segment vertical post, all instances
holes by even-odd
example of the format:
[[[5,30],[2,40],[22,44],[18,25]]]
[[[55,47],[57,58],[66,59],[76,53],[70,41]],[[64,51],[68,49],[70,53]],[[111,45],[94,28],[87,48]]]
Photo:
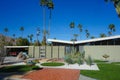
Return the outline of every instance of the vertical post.
[[[51,45],[51,58],[53,58],[53,45]]]
[[[35,46],[33,46],[33,59],[35,56]]]
[[[58,47],[58,59],[59,57],[59,45]]]

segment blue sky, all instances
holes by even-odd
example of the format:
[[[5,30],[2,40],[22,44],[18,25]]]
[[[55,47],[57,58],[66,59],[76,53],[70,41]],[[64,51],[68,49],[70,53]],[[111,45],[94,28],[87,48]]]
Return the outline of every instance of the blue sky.
[[[102,33],[108,33],[108,25],[112,23],[115,24],[116,28],[116,33],[115,31],[114,35],[119,35],[120,33],[120,18],[118,18],[117,14],[114,7],[112,3],[105,3],[104,0],[53,0],[54,2],[54,10],[52,10],[52,19],[51,28],[50,32],[51,32],[50,38],[55,38],[65,40],[70,40],[71,38],[71,31],[69,27],[70,22],[74,21],[76,29],[75,27],[74,33],[79,34],[79,31],[77,27],[79,23],[83,25],[83,31],[81,34],[81,38],[82,40],[86,39],[85,34],[85,29],[88,29],[91,35],[92,36],[99,37],[99,34]],[[19,29],[22,26],[24,26],[24,32],[23,36],[26,37],[30,34],[34,34],[34,41],[36,38],[36,28],[39,27],[42,32],[43,29],[43,19],[42,8],[39,4],[39,0],[0,0],[0,33],[4,34],[4,28],[6,27],[9,29],[8,36],[13,36],[11,35],[16,34],[16,38],[17,37],[21,36],[21,33]],[[48,27],[48,23],[49,11],[50,10],[46,9],[46,27]],[[41,33],[39,37],[39,40],[43,39],[42,38],[42,33]]]

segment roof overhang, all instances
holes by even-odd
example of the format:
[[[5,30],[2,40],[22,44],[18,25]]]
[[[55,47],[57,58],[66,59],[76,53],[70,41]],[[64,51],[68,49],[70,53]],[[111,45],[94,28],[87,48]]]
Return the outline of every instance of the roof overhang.
[[[102,41],[109,40],[116,39],[120,38],[120,35],[116,36],[114,36],[108,37],[98,38],[86,40],[76,41],[68,41],[60,40],[52,39],[48,39],[49,42],[59,43],[68,44],[81,44],[93,42]]]
[[[4,48],[28,48],[30,46],[4,46]]]

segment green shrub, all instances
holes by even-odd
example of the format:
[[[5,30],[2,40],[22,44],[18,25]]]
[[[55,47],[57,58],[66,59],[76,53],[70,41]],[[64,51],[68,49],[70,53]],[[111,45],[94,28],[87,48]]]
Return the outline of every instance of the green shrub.
[[[86,61],[87,64],[91,66],[93,64],[93,60],[92,60],[91,56],[88,56],[87,60]]]
[[[78,59],[77,64],[78,62],[79,66],[84,63],[84,62],[81,56],[79,56]]]

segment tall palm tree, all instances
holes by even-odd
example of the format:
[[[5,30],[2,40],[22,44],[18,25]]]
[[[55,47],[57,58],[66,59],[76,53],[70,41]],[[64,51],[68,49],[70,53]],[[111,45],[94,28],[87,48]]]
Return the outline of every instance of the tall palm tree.
[[[54,4],[52,0],[48,0],[48,4],[47,4],[49,11],[50,9],[49,20],[49,26],[48,31],[50,36],[50,31],[51,21],[52,15],[52,11],[54,8]]]
[[[32,45],[33,35],[33,34],[29,35],[28,34],[28,38],[30,39],[30,41]]]
[[[107,37],[106,34],[102,33],[100,34],[100,38]]]
[[[82,27],[81,23],[80,25],[79,23],[78,26],[80,32],[79,36],[81,37]]]
[[[114,31],[115,32],[116,31],[115,26],[114,24],[110,24],[108,27],[110,31],[109,30],[110,35],[112,35]]]
[[[111,36],[112,35],[111,31],[108,31],[108,36]]]
[[[21,37],[23,37],[23,35],[24,27],[22,25],[20,28],[21,33]]]
[[[73,37],[74,35],[74,41],[77,41],[78,34],[74,34]]]
[[[70,25],[69,25],[73,33],[73,29],[75,28],[75,23],[73,22],[71,22]],[[73,34],[72,32],[71,36]],[[72,36],[71,37],[72,39]]]
[[[90,34],[88,30],[86,28],[85,32],[86,34],[86,38],[89,38]]]
[[[45,32],[46,28],[46,9],[48,2],[48,0],[40,0],[40,4],[43,8],[43,29]],[[47,42],[46,41],[46,34],[43,34],[43,41]]]
[[[39,44],[38,36],[40,35],[40,30],[41,29],[37,28],[36,37],[37,35],[37,39],[36,43],[37,41],[37,47]]]
[[[9,31],[7,27],[5,29],[4,27],[5,36],[7,36],[7,34]]]
[[[96,37],[92,36],[91,35],[91,39],[94,39]]]
[[[14,34],[13,34],[13,35],[14,40],[16,35]]]
[[[120,0],[103,0],[106,2],[110,1],[113,2],[115,8],[119,18],[120,18]]]

